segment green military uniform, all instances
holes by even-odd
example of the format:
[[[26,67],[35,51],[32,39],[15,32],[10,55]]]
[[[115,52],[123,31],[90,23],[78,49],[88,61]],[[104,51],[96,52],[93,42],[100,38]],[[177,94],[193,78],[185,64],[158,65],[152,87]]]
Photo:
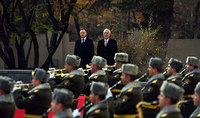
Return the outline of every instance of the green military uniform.
[[[74,96],[75,94],[75,99],[76,97],[77,99],[82,92],[84,88],[85,84],[83,74],[84,74],[83,71],[79,70],[75,70],[71,72],[66,76],[65,76],[62,82],[58,84],[54,81],[52,80],[54,79],[50,80],[49,81],[50,84],[53,89],[56,88],[64,88],[68,89],[73,92]]]
[[[88,81],[86,85],[86,87],[84,91],[85,95],[88,96],[89,96],[90,92],[90,88],[92,84],[92,82],[102,82],[107,83],[107,79],[106,72],[104,70],[100,70],[94,73],[90,76]]]
[[[0,76],[0,88],[1,92],[0,99],[0,114],[1,118],[13,118],[15,113],[15,105],[13,97],[10,92],[11,92],[12,86],[9,81],[9,80],[13,80],[11,78],[4,76]]]
[[[114,113],[114,117],[122,117],[126,118],[130,117],[134,118],[135,117],[137,113],[136,106],[139,101],[142,101],[143,97],[142,96],[141,87],[139,83],[140,82],[135,82],[133,81],[129,83],[125,86],[123,88],[120,94],[116,99],[112,98],[109,98],[108,101],[109,105],[110,109],[109,107],[111,113]]]
[[[182,86],[182,75],[178,73],[174,75],[173,75],[168,78],[167,77],[167,81],[174,83],[179,86]]]
[[[142,90],[143,93],[144,101],[149,102],[157,101],[157,96],[159,95],[160,91],[161,90],[159,90],[164,80],[164,75],[162,74],[159,74],[152,76],[149,81],[148,81],[146,85]],[[142,107],[143,111],[144,118],[155,118],[156,114],[160,111],[159,110],[158,106],[154,106],[156,107],[148,108],[143,108]]]
[[[117,83],[117,82],[121,80],[120,77],[122,73],[122,71],[120,67],[119,69],[115,70],[111,76],[108,80],[108,83],[110,87]]]
[[[73,92],[74,96],[75,96],[73,102],[72,109],[75,109],[76,108],[78,103],[78,99],[77,99],[83,91],[84,89],[85,83],[84,78],[83,76],[84,72],[80,70],[75,70],[71,72],[66,76],[65,76],[62,82],[58,84],[54,81],[52,80],[54,79],[50,80],[49,81],[49,82],[51,86],[53,89],[56,88],[65,88]]]
[[[200,83],[200,71],[199,69],[195,69],[191,71],[185,75],[182,81],[183,81],[183,87],[185,91],[185,92],[183,96],[184,100],[190,100],[189,102],[182,104],[181,109],[182,115],[183,113],[184,118],[188,118],[190,114],[194,111],[196,107],[193,105],[192,96],[194,93],[194,89],[196,86],[199,81]]]
[[[119,82],[114,85],[110,88],[112,93],[112,96],[115,98],[119,95],[121,91],[124,86],[120,80]]]
[[[100,103],[94,105],[91,107],[89,107],[91,108],[87,111],[86,116],[85,118],[109,118],[110,114],[109,116],[108,106],[106,101],[103,101],[99,102]]]
[[[17,90],[13,93],[15,101],[17,107],[21,109],[25,109],[25,117],[29,117],[28,116],[32,117],[36,116],[41,117],[40,115],[41,115],[47,111],[47,110],[50,106],[52,95],[50,85],[47,83],[43,83],[45,84],[41,84],[35,87],[29,91],[28,92],[28,97],[24,98],[21,93],[21,90]]]
[[[11,94],[7,94],[5,95],[1,95],[0,98],[0,113],[2,118],[13,118],[13,117],[15,113],[15,105],[14,100]]]
[[[160,92],[159,88],[161,87],[163,80],[164,82],[164,78],[163,74],[159,74],[152,76],[148,82],[147,82],[145,86],[142,90],[144,98],[144,101],[149,102],[151,102],[157,100],[157,96],[158,96]]]

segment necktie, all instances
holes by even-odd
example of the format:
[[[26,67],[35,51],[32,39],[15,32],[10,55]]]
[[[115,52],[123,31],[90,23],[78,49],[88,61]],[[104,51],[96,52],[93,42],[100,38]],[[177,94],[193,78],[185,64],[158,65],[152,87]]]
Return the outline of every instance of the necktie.
[[[105,48],[107,45],[108,41],[106,39],[105,42]]]
[[[83,39],[82,37],[81,42],[84,43],[84,38]]]

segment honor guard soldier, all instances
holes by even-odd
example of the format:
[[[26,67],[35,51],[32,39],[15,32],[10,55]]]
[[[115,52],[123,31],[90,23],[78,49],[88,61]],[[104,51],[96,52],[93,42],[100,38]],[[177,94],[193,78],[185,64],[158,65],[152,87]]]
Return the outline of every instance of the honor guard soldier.
[[[169,76],[167,79],[167,81],[174,83],[177,85],[181,86],[182,88],[182,75],[179,73],[183,66],[183,64],[180,60],[172,58],[171,58],[168,63],[168,66],[166,68],[167,75]]]
[[[77,99],[82,92],[84,88],[85,84],[83,74],[84,76],[84,72],[81,70],[77,70],[80,65],[81,58],[75,55],[67,55],[65,60],[66,64],[65,63],[65,68],[68,73],[64,78],[62,82],[61,83],[57,83],[53,80],[55,79],[50,79],[49,82],[51,86],[53,89],[56,88],[64,88],[68,89],[73,92],[74,96],[75,96],[73,102],[73,108],[71,109],[75,109],[77,106],[78,101]]]
[[[107,101],[106,102],[105,97],[107,93],[109,86],[108,84],[101,82],[93,82],[91,87],[90,90],[91,92],[89,98],[90,96],[90,99],[91,103],[93,104],[88,107],[84,107],[86,108],[84,112],[86,113],[85,117],[83,118],[108,118],[110,117],[109,112]],[[73,111],[73,116],[77,118],[81,116],[77,116],[81,113],[78,113],[76,110],[74,113]]]
[[[109,103],[109,107],[111,115],[112,118],[112,114],[114,118],[135,118],[138,116],[136,108],[137,103],[141,101],[142,101],[143,97],[142,95],[140,83],[136,81],[133,80],[135,80],[138,73],[138,66],[137,66],[133,64],[123,64],[122,69],[121,82],[122,80],[123,85],[125,85],[122,89],[121,93],[115,98],[111,97],[107,99],[108,103]],[[114,116],[113,114],[114,112]]]
[[[2,118],[13,118],[15,113],[15,105],[13,97],[10,92],[11,92],[11,85],[9,83],[8,79],[10,79],[9,77],[1,76],[0,77],[0,113]]]
[[[107,83],[107,79],[106,72],[103,70],[101,69],[106,66],[107,62],[106,59],[105,59],[102,57],[98,56],[94,56],[91,62],[91,70],[92,74],[89,78],[89,79],[86,85],[85,92],[84,92],[86,96],[86,99],[90,98],[88,97],[90,94],[90,88],[92,84],[92,82],[96,82],[98,81],[102,82]]]
[[[200,70],[198,69],[199,63],[199,59],[196,57],[192,56],[188,56],[186,60],[186,63],[185,67],[189,72],[184,76],[182,80],[183,84],[183,89],[184,87],[185,92],[183,96],[184,100],[189,100],[189,102],[182,104],[181,109],[181,113],[182,113],[184,118],[188,118],[190,115],[195,109],[196,108],[193,104],[192,99],[192,95],[194,94],[194,90],[198,82],[200,82]]]
[[[122,73],[121,69],[122,65],[123,64],[128,62],[128,54],[126,53],[115,53],[115,57],[114,58],[115,62],[115,66],[116,70],[112,72],[114,73],[112,74],[110,79],[108,81],[109,86],[113,86],[115,84],[119,81],[121,80],[120,77]]]
[[[121,77],[122,72],[122,68],[121,68],[123,64],[127,63],[128,61],[128,54],[126,53],[115,53],[115,58],[114,56],[115,63],[115,67],[116,69],[113,73],[108,81],[109,86],[112,88],[111,91],[113,95],[114,96],[118,95],[121,91],[121,90],[124,86],[121,82],[120,75]]]
[[[160,92],[159,88],[160,88],[164,80],[165,79],[163,74],[161,73],[163,69],[162,66],[163,66],[163,62],[161,58],[153,57],[155,58],[151,58],[149,62],[149,68],[148,66],[149,75],[152,77],[146,82],[141,82],[141,85],[144,86],[142,90],[144,99],[144,101],[149,102],[157,101],[157,96],[158,96]],[[143,111],[144,118],[155,118],[156,115],[159,111],[158,105],[156,106],[149,107],[145,107],[144,106]]]
[[[181,87],[175,84],[168,81],[164,81],[160,89],[160,95],[158,96],[159,102],[159,106],[161,109],[161,111],[157,114],[156,118],[183,118],[183,117],[180,112],[180,109],[176,106],[177,102],[181,99],[184,92],[184,89]]]
[[[16,106],[20,109],[25,109],[25,117],[28,118],[41,118],[43,113],[45,113],[50,106],[52,94],[51,89],[49,83],[46,83],[48,78],[47,73],[44,69],[38,68],[36,68],[33,72],[32,77],[32,81],[33,87],[32,89],[28,91],[28,95],[27,97],[22,95],[21,92],[21,90],[18,90],[14,91],[13,95],[15,100]]]
[[[56,88],[54,91],[51,104],[51,109],[56,115],[52,118],[73,118],[72,111],[71,107],[73,98],[74,97],[73,93],[69,90],[62,88],[63,89]]]
[[[193,98],[193,102],[194,106],[196,106],[197,107],[190,116],[189,118],[200,118],[200,82],[199,82],[194,90],[194,93],[192,97]]]

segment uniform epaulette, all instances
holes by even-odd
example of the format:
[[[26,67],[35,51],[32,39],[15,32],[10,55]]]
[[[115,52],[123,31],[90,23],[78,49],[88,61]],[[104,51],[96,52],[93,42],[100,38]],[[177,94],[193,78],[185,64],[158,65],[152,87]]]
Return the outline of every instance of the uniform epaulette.
[[[176,81],[176,78],[174,78],[170,81]]]
[[[38,89],[33,91],[34,93],[35,91],[35,93],[39,91]]]
[[[100,111],[100,109],[95,110],[94,112],[98,114]]]
[[[161,117],[165,117],[169,114],[166,113],[162,115],[161,116]]]
[[[76,75],[73,74],[68,77],[72,78]]]
[[[200,117],[200,113],[198,114],[197,115],[196,117]]]
[[[191,74],[190,76],[189,74],[189,77],[193,77],[194,75],[195,74]]]
[[[152,83],[157,83],[157,80],[153,80],[155,81],[152,81]]]
[[[97,79],[98,77],[99,76],[94,76],[94,79]]]
[[[130,88],[130,90],[129,88],[127,92],[132,92],[133,88]]]

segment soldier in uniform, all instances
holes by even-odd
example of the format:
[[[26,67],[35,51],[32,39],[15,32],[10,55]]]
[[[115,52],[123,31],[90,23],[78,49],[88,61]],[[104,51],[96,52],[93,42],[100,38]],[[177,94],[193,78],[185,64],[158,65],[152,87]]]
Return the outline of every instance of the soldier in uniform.
[[[193,96],[192,97],[193,99],[193,103],[196,107],[197,105],[197,107],[190,116],[189,118],[200,118],[200,82],[199,82],[196,87],[195,87]]]
[[[183,117],[180,112],[180,110],[176,105],[178,101],[179,101],[182,96],[184,92],[184,89],[181,87],[175,84],[168,81],[164,81],[160,89],[160,95],[158,96],[159,102],[159,106],[161,109],[161,111],[157,114],[156,118],[183,118]]]
[[[105,97],[107,93],[107,91],[109,87],[109,85],[105,83],[101,82],[93,82],[91,87],[90,90],[91,92],[89,98],[90,96],[90,100],[92,104],[89,109],[89,110],[86,111],[86,115],[85,118],[109,118],[110,114],[109,116],[109,111],[107,101],[105,101]]]
[[[113,95],[113,97],[117,95],[121,92],[121,90],[124,86],[121,82],[120,75],[121,77],[122,72],[122,68],[121,68],[123,64],[127,63],[128,61],[128,54],[126,53],[115,53],[115,58],[114,56],[115,63],[115,67],[116,69],[113,73],[108,81],[109,86],[112,88],[111,91]]]
[[[39,118],[41,117],[43,113],[45,113],[50,106],[52,94],[51,89],[49,83],[46,83],[48,78],[47,73],[44,69],[38,68],[36,68],[33,73],[32,78],[33,78],[32,81],[33,87],[32,89],[28,91],[28,96],[23,96],[21,92],[23,91],[19,90],[14,91],[13,95],[15,100],[16,106],[20,109],[25,109],[25,117],[30,118]]]
[[[168,66],[166,68],[167,75],[171,77],[169,77],[168,76],[167,81],[172,82],[182,87],[182,75],[179,73],[183,66],[182,62],[180,60],[171,58],[168,63]]]
[[[11,92],[11,87],[8,80],[9,78],[10,77],[0,76],[0,114],[2,118],[13,118],[13,117],[15,113],[15,105],[13,97],[10,92]]]
[[[183,96],[184,100],[190,101],[186,103],[181,106],[181,112],[184,118],[188,118],[193,111],[194,111],[196,107],[193,105],[192,98],[193,93],[194,95],[194,90],[198,82],[200,82],[200,70],[198,69],[199,63],[199,59],[196,57],[192,56],[188,56],[186,60],[186,62],[185,69],[186,67],[187,71],[189,71],[184,77],[182,80],[183,84],[183,89],[184,87],[185,92]]]
[[[114,118],[121,118],[119,117],[128,118],[134,118],[138,116],[136,108],[137,103],[143,100],[143,96],[142,95],[140,83],[136,81],[133,80],[135,80],[138,73],[138,66],[131,64],[123,64],[122,69],[122,73],[121,78],[122,82],[125,86],[122,89],[121,93],[115,98],[111,97],[107,99],[107,100],[109,104],[111,116],[112,118],[112,114]],[[114,116],[113,114],[114,112]]]
[[[101,69],[106,66],[107,62],[106,59],[105,59],[102,57],[98,56],[94,56],[91,62],[91,70],[92,74],[89,78],[88,83],[87,81],[86,87],[84,92],[86,96],[86,99],[90,98],[88,97],[90,94],[90,88],[92,84],[92,82],[94,82],[95,80],[95,82],[99,81],[102,82],[107,83],[107,79],[106,72],[103,70]]]
[[[154,58],[152,57],[149,62],[149,68],[148,66],[149,75],[152,77],[146,82],[141,82],[141,85],[144,86],[142,90],[143,93],[144,101],[149,102],[157,101],[157,96],[158,96],[160,92],[159,88],[161,87],[162,83],[164,80],[165,79],[163,74],[161,73],[163,69],[162,66],[163,66],[163,62],[161,58],[154,57]],[[143,108],[143,112],[144,118],[155,118],[156,114],[160,111],[159,110],[158,106],[154,106],[156,107],[150,107],[146,108],[146,107]]]
[[[84,72],[81,70],[77,70],[77,68],[78,68],[80,64],[81,58],[75,55],[67,55],[65,60],[66,64],[65,63],[65,68],[68,73],[68,75],[66,75],[61,83],[55,83],[57,82],[53,80],[55,79],[50,79],[49,82],[52,88],[52,89],[57,88],[64,88],[68,89],[73,92],[74,96],[75,96],[73,102],[74,100],[72,109],[75,109],[77,106],[78,101],[77,99],[82,92],[84,88],[85,84],[84,77],[83,78]]]
[[[52,118],[73,118],[72,113],[71,104],[72,106],[72,101],[74,96],[73,94],[70,90],[62,88],[63,89],[56,88],[54,91],[51,104],[51,109],[56,115]]]

